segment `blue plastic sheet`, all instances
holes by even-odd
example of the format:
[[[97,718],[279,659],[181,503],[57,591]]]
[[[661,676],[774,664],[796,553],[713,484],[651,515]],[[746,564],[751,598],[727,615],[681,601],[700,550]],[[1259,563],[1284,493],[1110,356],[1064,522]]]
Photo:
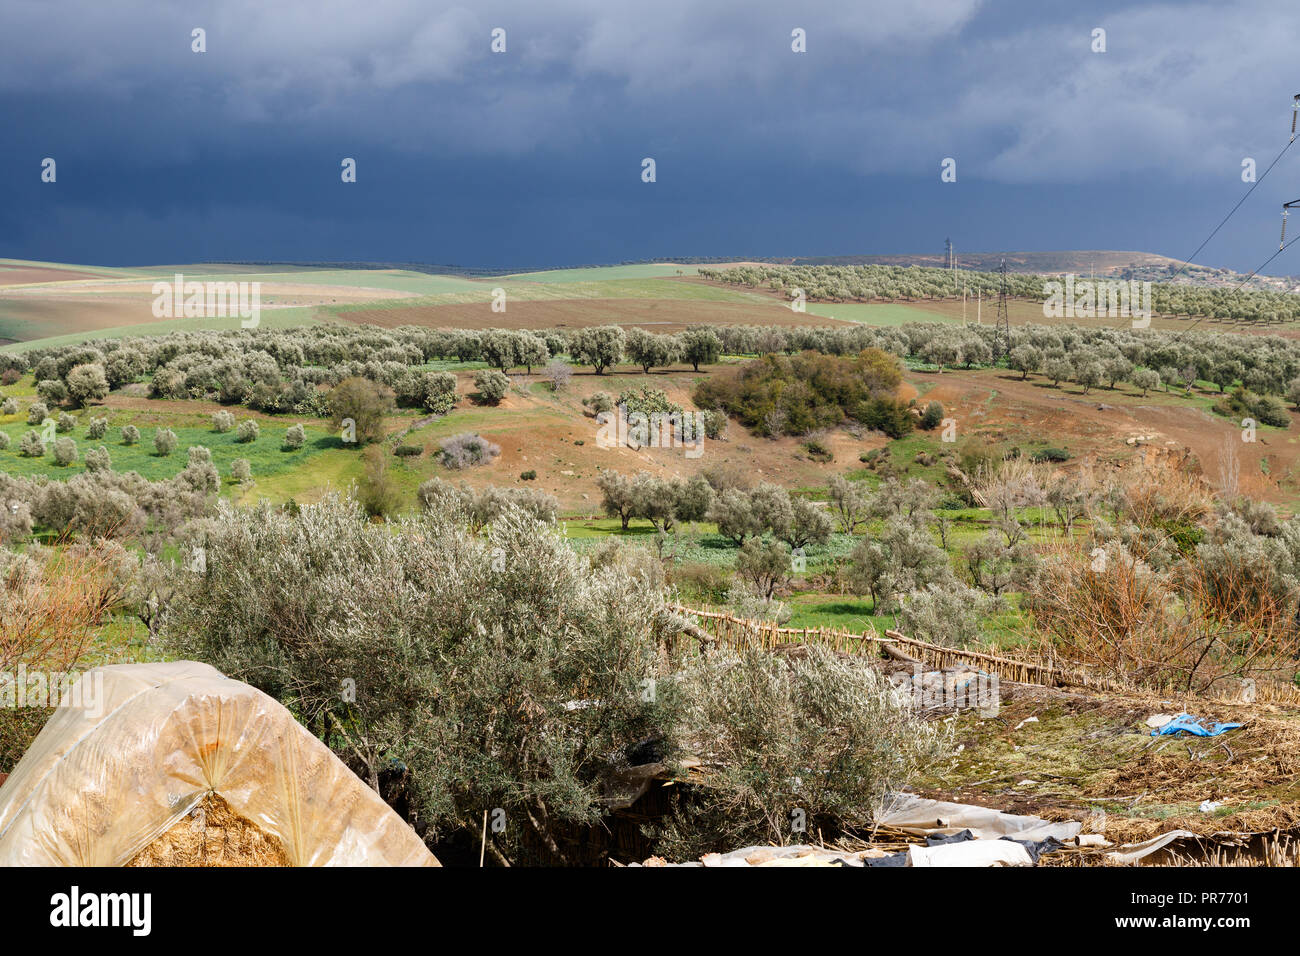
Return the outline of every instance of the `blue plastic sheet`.
[[[1244,725],[1237,723],[1215,723],[1208,728],[1202,725],[1200,719],[1186,713],[1182,713],[1151,733],[1152,736],[1169,735],[1178,735],[1182,733],[1186,733],[1202,737],[1214,737],[1231,730],[1239,728]]]

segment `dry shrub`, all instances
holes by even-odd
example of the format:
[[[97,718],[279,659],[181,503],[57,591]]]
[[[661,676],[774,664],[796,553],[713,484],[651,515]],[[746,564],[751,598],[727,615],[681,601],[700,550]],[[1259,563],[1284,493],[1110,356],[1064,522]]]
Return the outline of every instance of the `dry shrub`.
[[[32,555],[0,551],[0,686],[16,679],[19,664],[29,673],[67,673],[75,669],[90,647],[94,626],[122,599],[120,568],[122,550],[105,545],[39,550]],[[0,773],[12,770],[53,711],[50,707],[34,706],[0,706]]]
[[[106,546],[57,548],[31,555],[7,553],[0,557],[0,672],[12,672],[20,662],[30,670],[68,671],[82,659],[90,643],[92,628],[123,598],[118,567],[122,555]]]
[[[1203,477],[1192,472],[1188,456],[1164,450],[1149,449],[1141,457],[1129,462],[1104,480],[1104,498],[1117,518],[1145,527],[1160,524],[1194,524],[1213,512],[1214,491]]]
[[[1206,694],[1224,684],[1249,678],[1264,681],[1289,681],[1295,674],[1300,635],[1295,626],[1295,603],[1291,595],[1269,586],[1269,570],[1260,567],[1216,568],[1212,578],[1195,554],[1170,572],[1157,572],[1115,542],[1088,555],[1062,544],[1052,549],[1026,595],[1025,607],[1031,610],[1038,628],[1052,639],[1055,654],[1107,678],[1160,691]]]

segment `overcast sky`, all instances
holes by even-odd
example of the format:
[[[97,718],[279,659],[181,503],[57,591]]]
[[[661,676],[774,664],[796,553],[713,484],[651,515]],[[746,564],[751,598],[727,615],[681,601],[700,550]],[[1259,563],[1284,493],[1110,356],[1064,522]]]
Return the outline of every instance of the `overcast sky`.
[[[939,252],[947,235],[961,250],[1133,249],[1186,258],[1245,191],[1241,161],[1251,156],[1261,173],[1289,140],[1292,96],[1300,90],[1300,5],[1226,0],[1209,3],[1054,3],[1041,0],[803,0],[797,4],[757,0],[505,0],[446,5],[433,0],[164,2],[160,0],[0,0],[0,256],[119,265],[234,259],[407,261],[518,268],[679,256],[835,255]],[[1300,147],[1291,148],[1199,260],[1249,271],[1277,249],[1281,202],[1300,197]],[[1300,243],[1267,270],[1300,275]],[[344,157],[357,160],[357,182],[340,181]],[[941,162],[955,158],[957,182],[941,182]],[[644,157],[655,158],[657,182],[641,182]],[[57,162],[57,182],[40,181],[45,157]],[[191,52],[193,29],[206,30],[206,53]],[[492,53],[492,29],[506,30],[506,52]],[[793,29],[806,31],[806,53],[791,51]],[[1095,28],[1105,29],[1106,52],[1093,52]]]

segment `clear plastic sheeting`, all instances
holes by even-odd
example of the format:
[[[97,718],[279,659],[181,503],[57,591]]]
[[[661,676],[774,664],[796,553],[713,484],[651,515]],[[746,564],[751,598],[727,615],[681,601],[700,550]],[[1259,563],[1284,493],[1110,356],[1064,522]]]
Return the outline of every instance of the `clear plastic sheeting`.
[[[0,866],[43,865],[122,866],[181,821],[210,794],[221,796],[233,812],[280,842],[290,863],[301,866],[438,866],[418,835],[279,703],[249,685],[227,678],[206,663],[179,662],[101,667],[84,674],[72,688],[0,790]]]
[[[1195,840],[1202,839],[1198,834],[1185,830],[1174,830],[1166,832],[1144,842],[1133,844],[1125,844],[1106,854],[1107,861],[1113,864],[1132,864],[1164,849],[1173,843],[1185,840]]]
[[[983,807],[930,800],[908,794],[896,794],[887,801],[885,811],[874,818],[877,824],[916,834],[955,834],[968,829],[977,840],[997,840],[1007,836],[1017,841],[1038,842],[1053,838],[1065,843],[1073,839],[1081,830],[1081,824],[1075,821],[1049,822],[1038,817],[1011,814]]]

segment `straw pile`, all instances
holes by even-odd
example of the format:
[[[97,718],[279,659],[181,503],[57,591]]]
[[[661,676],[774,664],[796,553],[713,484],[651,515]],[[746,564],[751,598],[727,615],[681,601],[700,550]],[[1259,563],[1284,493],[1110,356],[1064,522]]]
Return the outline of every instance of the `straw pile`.
[[[292,864],[281,842],[232,810],[223,797],[210,792],[193,811],[169,830],[160,835],[125,865],[133,867],[287,867]]]

